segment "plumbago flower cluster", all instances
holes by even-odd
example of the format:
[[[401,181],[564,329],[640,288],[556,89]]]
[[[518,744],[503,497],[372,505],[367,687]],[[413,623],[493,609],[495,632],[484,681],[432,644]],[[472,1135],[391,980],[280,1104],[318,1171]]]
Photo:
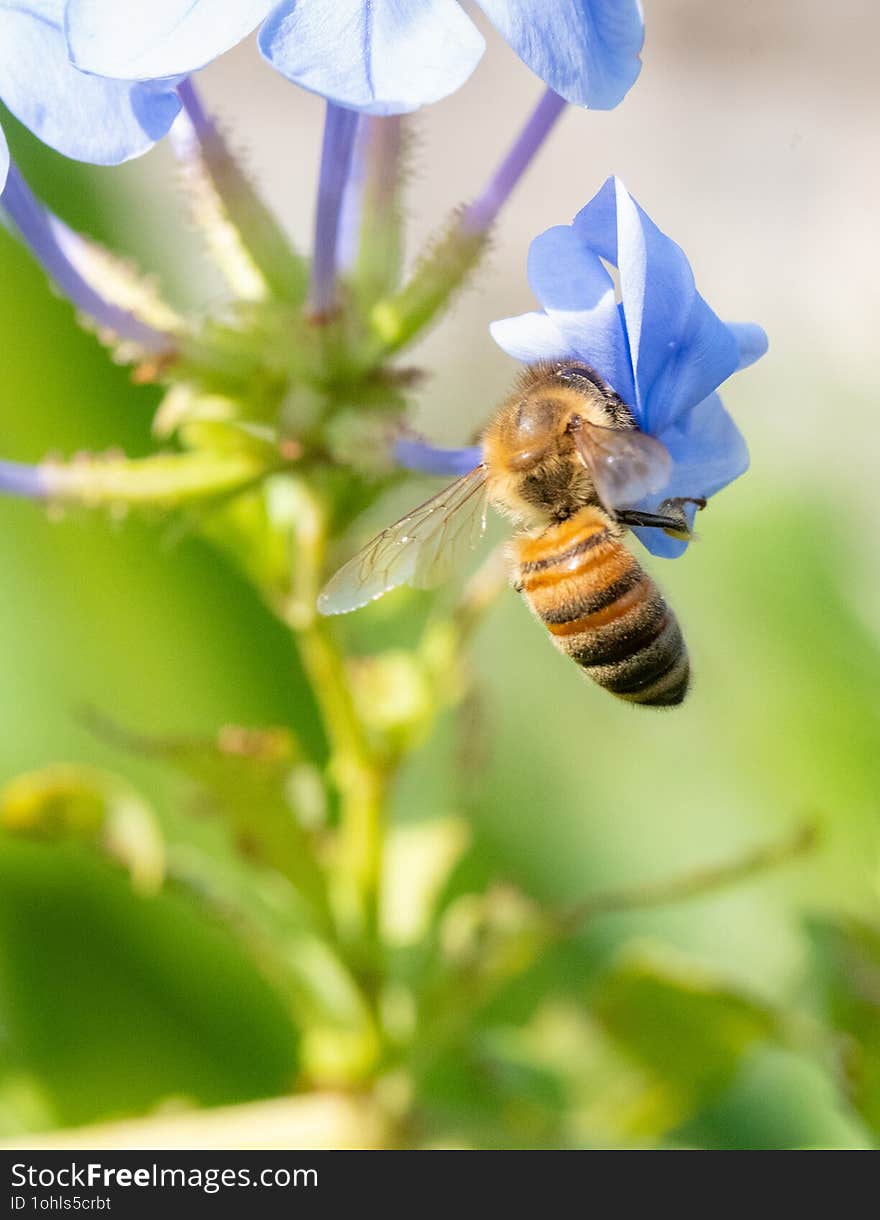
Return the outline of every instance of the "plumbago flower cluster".
[[[354,518],[409,469],[458,474],[479,462],[479,448],[444,451],[412,438],[405,423],[421,378],[400,356],[439,317],[479,264],[496,218],[567,104],[598,108],[617,106],[638,77],[643,30],[638,0],[479,0],[479,8],[547,88],[507,154],[472,202],[455,211],[406,273],[404,266],[401,182],[407,136],[401,115],[450,94],[472,74],[485,48],[482,36],[457,0],[280,0],[152,0],[119,16],[116,0],[0,0],[0,99],[42,141],[69,157],[110,165],[141,154],[168,132],[197,223],[229,287],[229,300],[214,314],[185,318],[121,261],[66,225],[32,194],[0,134],[0,204],[7,220],[84,322],[141,381],[168,387],[154,422],[159,452],[133,461],[112,455],[37,464],[0,462],[1,490],[50,502],[182,512],[237,564],[292,633],[322,716],[328,756],[309,759],[291,730],[225,730],[216,741],[148,741],[113,730],[131,748],[152,752],[196,779],[247,849],[248,868],[284,876],[288,895],[238,910],[228,894],[217,904],[287,993],[302,1037],[303,1080],[311,1090],[396,1078],[407,1086],[382,1093],[383,1138],[405,1139],[411,1106],[438,1055],[460,1043],[497,990],[603,903],[568,912],[547,911],[507,887],[451,899],[447,881],[467,842],[467,827],[455,818],[399,834],[385,824],[391,787],[402,758],[423,740],[440,711],[466,699],[470,680],[464,655],[469,635],[503,582],[490,561],[449,609],[436,611],[415,647],[356,657],[346,656],[337,627],[316,615],[316,596]],[[665,496],[710,497],[744,471],[746,446],[716,392],[729,376],[761,355],[767,343],[759,327],[722,322],[697,292],[686,256],[650,220],[619,181],[611,177],[575,219],[534,239],[527,271],[541,310],[491,324],[494,340],[517,361],[576,358],[593,365],[630,406],[640,427],[666,444],[674,461]],[[255,30],[267,64],[327,101],[312,258],[295,251],[200,101],[193,74]],[[69,768],[23,777],[0,800],[6,829],[56,828],[92,838],[145,886],[192,880],[162,847],[142,805],[140,834],[120,835],[120,786]],[[642,540],[658,554],[677,555],[687,544],[652,530]],[[87,826],[76,812],[85,789],[96,812]],[[195,885],[201,901],[210,901],[211,886]]]

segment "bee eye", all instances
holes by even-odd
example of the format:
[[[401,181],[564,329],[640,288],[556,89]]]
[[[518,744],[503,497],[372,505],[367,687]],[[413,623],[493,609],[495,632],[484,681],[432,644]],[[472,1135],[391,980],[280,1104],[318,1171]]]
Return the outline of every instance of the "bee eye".
[[[587,366],[582,364],[558,365],[556,375],[560,380],[580,386],[588,385],[601,389],[603,385],[597,374]]]
[[[580,428],[584,422],[583,418],[580,414],[576,413],[569,417],[566,426],[566,431],[572,432]]]

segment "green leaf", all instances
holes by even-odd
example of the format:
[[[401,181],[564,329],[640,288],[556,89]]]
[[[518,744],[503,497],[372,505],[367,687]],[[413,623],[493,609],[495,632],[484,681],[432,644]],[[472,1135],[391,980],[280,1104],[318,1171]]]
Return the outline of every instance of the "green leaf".
[[[289,1091],[298,1071],[297,1034],[286,1007],[228,933],[210,925],[193,906],[176,895],[137,895],[127,881],[87,854],[64,845],[48,846],[0,837],[0,954],[3,964],[3,1058],[10,1062],[11,1076],[0,1069],[4,1111],[0,1113],[0,1128],[9,1131],[108,1119],[186,1104],[216,1105]]]
[[[154,892],[162,885],[165,865],[165,848],[155,817],[146,802],[125,782],[112,775],[84,766],[55,765],[42,770],[20,775],[7,783],[0,793],[0,828],[9,835],[51,842],[73,841],[87,844],[127,869],[134,887],[143,892]]]
[[[842,1088],[854,1107],[876,1133],[880,1133],[880,925],[855,918],[834,920],[829,918],[809,921],[808,929],[813,947],[826,1020],[840,1037],[837,1049],[838,1071]]]
[[[301,911],[291,904],[284,887],[272,886],[270,877],[221,863],[215,856],[179,846],[171,846],[168,867],[169,886],[189,895],[207,915],[233,931],[277,992],[284,996],[301,1035],[302,1068],[312,1082],[334,1085],[348,1085],[363,1078],[374,1067],[379,1048],[375,1020],[355,980],[335,946],[303,926]]]
[[[730,1084],[744,1056],[757,1045],[783,1037],[780,1018],[774,1010],[714,975],[685,962],[668,951],[648,947],[627,953],[597,981],[592,997],[593,1013],[620,1047],[652,1073],[662,1094],[666,1128],[673,1127],[720,1094]]]
[[[428,931],[435,916],[437,902],[448,879],[469,844],[470,834],[467,823],[460,817],[451,816],[411,825],[393,827],[386,842],[382,891],[381,924],[386,943],[399,946],[417,943]]]
[[[93,714],[92,718],[97,730],[139,753],[163,760],[195,782],[205,805],[225,819],[241,852],[286,876],[322,927],[330,924],[328,901],[323,873],[317,855],[319,842],[312,828],[323,821],[323,806],[315,807],[316,799],[320,804],[323,788],[307,781],[315,768],[304,759],[292,731],[280,728],[258,730],[226,725],[214,738],[192,737],[149,737],[132,734]]]
[[[491,1056],[493,1086],[506,1111],[507,1122],[528,1115],[533,1127],[540,1122],[546,1142],[555,1147],[620,1147],[652,1140],[665,1130],[666,1113],[658,1105],[658,1091],[650,1073],[621,1051],[586,1010],[571,997],[555,995],[543,1000],[524,1026],[504,1026],[488,1031],[483,1038],[486,1053]]]

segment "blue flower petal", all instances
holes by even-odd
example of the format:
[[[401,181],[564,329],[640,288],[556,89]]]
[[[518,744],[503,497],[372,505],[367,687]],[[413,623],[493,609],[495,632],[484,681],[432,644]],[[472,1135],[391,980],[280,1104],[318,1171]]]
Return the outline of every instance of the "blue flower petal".
[[[181,107],[173,82],[135,83],[96,77],[77,70],[68,60],[62,28],[50,18],[60,15],[63,0],[43,0],[28,7],[0,7],[0,96],[9,109],[44,142],[69,157],[100,164],[116,164],[145,152],[166,133]]]
[[[531,244],[528,278],[545,311],[496,322],[490,328],[495,339],[510,353],[527,362],[558,357],[561,340],[567,350],[594,365],[634,409],[639,426],[665,444],[674,462],[665,488],[633,506],[654,512],[665,498],[708,498],[744,472],[749,464],[745,442],[714,390],[733,372],[757,359],[768,347],[764,331],[754,324],[722,323],[697,292],[689,264],[681,249],[655,226],[616,179],[609,179],[568,229],[554,227]],[[667,557],[680,555],[688,544],[653,528],[634,532],[652,553]],[[620,289],[618,304],[603,262],[618,268]],[[687,507],[689,521],[696,509]]]
[[[394,447],[394,454],[397,462],[408,469],[429,474],[456,477],[469,473],[482,463],[482,448],[478,446],[456,449],[437,448],[427,443],[409,440],[398,440]]]
[[[556,324],[545,312],[531,312],[524,314],[494,321],[489,327],[492,338],[508,355],[526,364],[571,356],[567,341],[562,337]]]
[[[599,109],[610,109],[618,104],[635,81],[641,68],[639,56],[644,36],[642,12],[638,0],[477,0],[481,8],[523,61],[556,92],[570,102]]]
[[[636,378],[636,396],[641,426],[655,436],[708,395],[736,369],[740,359],[736,339],[696,291],[690,265],[681,248],[658,229],[617,179],[611,179],[574,220],[573,230],[589,249],[617,266],[632,363]]]
[[[567,345],[568,352],[589,364],[631,405],[634,401],[632,374],[626,340],[616,301],[614,282],[597,255],[588,249],[570,226],[555,226],[531,242],[528,260],[528,277],[533,290]]]
[[[727,322],[726,326],[733,336],[737,343],[739,354],[739,362],[736,371],[749,367],[767,352],[769,345],[769,341],[765,331],[760,325],[752,323],[737,323]]]
[[[289,0],[278,7],[261,29],[259,43],[262,53],[285,77],[339,105],[372,114],[405,113],[451,94],[469,77],[484,51],[484,40],[456,0],[396,0],[392,3],[366,4],[361,0]]]
[[[673,469],[667,486],[658,494],[660,499],[671,496],[690,496],[708,498],[722,489],[748,469],[749,457],[746,443],[736,424],[725,408],[719,395],[714,392],[689,412],[681,421],[660,436],[673,457]]]
[[[236,44],[258,26],[278,0],[147,0],[126,5],[124,15],[120,11],[120,0],[68,0],[65,23],[70,55],[77,67],[99,75],[135,80],[187,74],[203,66]]]
[[[654,556],[671,559],[680,557],[687,549],[690,543],[686,540],[665,534],[662,530],[651,528],[637,528],[632,531],[645,548]],[[692,527],[696,512],[696,506],[686,506],[686,513],[688,524]]]
[[[673,457],[673,467],[668,484],[658,493],[636,506],[653,512],[663,499],[674,497],[709,498],[745,472],[750,464],[745,440],[717,394],[713,393],[660,436]],[[662,531],[651,529],[634,531],[651,553],[665,557],[675,557],[685,550],[688,543],[666,536]]]
[[[2,128],[0,128],[0,195],[5,187],[10,161],[8,147]]]

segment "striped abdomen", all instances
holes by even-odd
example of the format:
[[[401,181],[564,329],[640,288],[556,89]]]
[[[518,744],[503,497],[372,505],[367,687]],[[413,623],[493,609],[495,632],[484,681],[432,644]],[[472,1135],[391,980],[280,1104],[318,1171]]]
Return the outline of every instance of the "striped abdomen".
[[[577,662],[591,679],[620,698],[645,705],[659,706],[680,704],[688,688],[689,668],[687,651],[676,619],[657,587],[622,542],[620,530],[601,509],[589,507],[535,537],[523,535],[515,540],[515,580],[533,611],[546,626],[555,645]]]

